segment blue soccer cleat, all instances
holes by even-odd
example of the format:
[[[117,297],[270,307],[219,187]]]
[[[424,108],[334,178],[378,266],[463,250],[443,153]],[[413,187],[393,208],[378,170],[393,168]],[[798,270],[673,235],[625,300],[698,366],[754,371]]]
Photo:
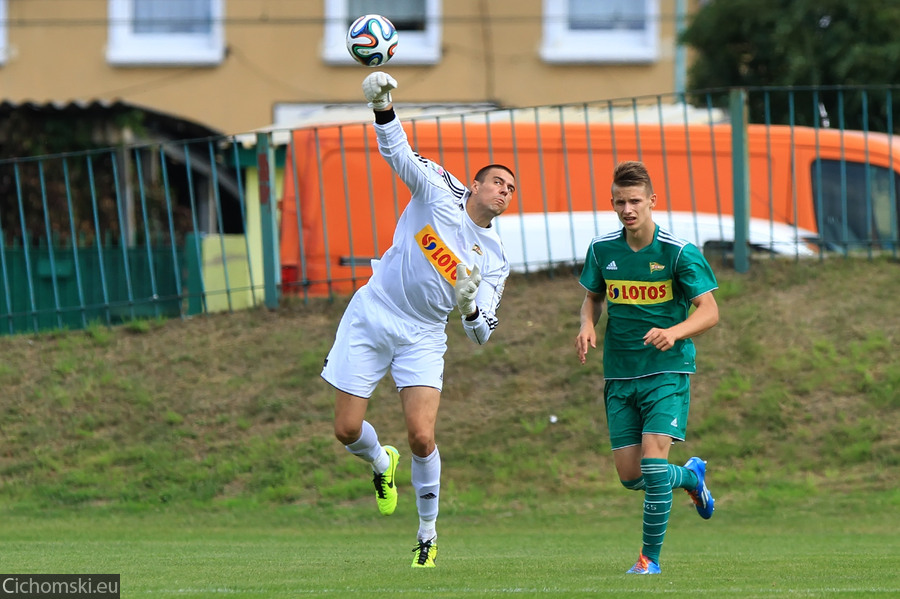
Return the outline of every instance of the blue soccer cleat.
[[[638,560],[631,569],[626,572],[628,574],[660,574],[661,570],[659,564],[648,558],[641,552]]]
[[[710,519],[714,511],[714,499],[705,483],[706,462],[698,457],[692,457],[686,463],[684,467],[694,472],[699,481],[697,487],[693,490],[686,490],[694,503],[698,513],[703,519]]]

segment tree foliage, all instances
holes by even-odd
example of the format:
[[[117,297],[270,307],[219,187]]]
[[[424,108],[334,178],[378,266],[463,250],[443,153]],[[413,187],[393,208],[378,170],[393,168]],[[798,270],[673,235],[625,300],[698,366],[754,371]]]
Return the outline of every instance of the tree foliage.
[[[681,40],[696,52],[689,74],[689,87],[695,90],[729,87],[801,87],[818,92],[804,91],[802,96],[796,97],[794,117],[796,124],[811,124],[815,118],[825,116],[836,127],[841,120],[846,127],[882,129],[887,125],[889,111],[896,111],[895,97],[900,91],[889,87],[900,82],[900,2],[892,0],[715,0],[700,7]],[[788,122],[790,111],[785,94],[769,97],[772,121]],[[751,118],[762,121],[764,109],[761,95],[751,107]]]
[[[70,243],[73,229],[76,237],[92,242],[96,234],[93,203],[96,203],[97,223],[114,238],[119,237],[115,179],[112,166],[115,148],[99,153],[92,152],[117,142],[116,132],[126,125],[138,130],[141,125],[141,114],[135,111],[122,114],[93,113],[74,116],[63,111],[44,113],[22,106],[7,111],[0,120],[0,231],[5,242],[26,242],[45,235],[48,226],[55,241]]]
[[[170,226],[180,235],[193,229],[187,168],[183,162],[166,158],[166,180],[161,176],[161,148],[155,143],[122,144],[122,131],[128,129],[140,139],[153,136],[146,127],[147,115],[139,110],[36,110],[24,105],[6,109],[0,116],[0,243],[15,245],[55,244],[60,246],[123,243],[129,242],[129,229],[138,238],[162,239],[168,235]],[[241,213],[233,195],[220,188],[220,195],[225,211],[223,226],[226,231],[242,230]],[[229,167],[217,163],[217,176],[229,178]],[[205,141],[196,141],[197,155],[208,155]],[[134,210],[134,224],[126,221],[126,204]],[[189,152],[191,144],[175,144],[174,149]],[[203,185],[205,175],[199,170],[192,175]]]

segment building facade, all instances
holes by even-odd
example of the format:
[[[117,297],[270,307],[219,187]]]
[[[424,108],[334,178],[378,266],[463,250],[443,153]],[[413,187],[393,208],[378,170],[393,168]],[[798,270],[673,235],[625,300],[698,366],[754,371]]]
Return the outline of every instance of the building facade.
[[[287,126],[326,107],[361,103],[360,84],[368,69],[352,62],[343,41],[349,23],[359,14],[380,13],[392,19],[400,30],[400,44],[393,60],[383,67],[399,80],[398,101],[415,104],[487,104],[505,107],[539,106],[668,93],[682,89],[687,57],[676,36],[701,0],[323,0],[0,0],[0,100],[9,104],[64,105],[75,102],[123,103],[179,118],[220,134],[235,134],[273,125]]]

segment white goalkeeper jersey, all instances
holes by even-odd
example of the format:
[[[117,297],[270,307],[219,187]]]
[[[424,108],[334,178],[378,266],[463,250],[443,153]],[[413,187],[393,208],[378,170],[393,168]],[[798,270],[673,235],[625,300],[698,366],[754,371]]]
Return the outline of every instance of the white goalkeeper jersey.
[[[411,200],[399,219],[391,246],[380,260],[373,260],[373,274],[367,285],[376,296],[398,314],[425,325],[446,326],[449,314],[456,306],[454,287],[458,263],[464,263],[470,270],[477,264],[483,276],[476,297],[478,314],[474,321],[462,320],[464,329],[470,339],[479,344],[485,343],[499,322],[496,314],[509,271],[509,263],[495,226],[484,228],[474,223],[464,209],[471,192],[456,178],[436,163],[418,155],[410,146],[405,132],[398,118],[384,124],[374,124],[379,150],[411,192]]]

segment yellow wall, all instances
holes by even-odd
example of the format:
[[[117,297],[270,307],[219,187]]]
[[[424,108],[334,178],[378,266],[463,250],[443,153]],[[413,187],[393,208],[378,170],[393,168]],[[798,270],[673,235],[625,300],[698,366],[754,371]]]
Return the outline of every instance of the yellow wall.
[[[203,269],[203,279],[207,296],[207,308],[209,312],[216,312],[240,309],[262,304],[265,300],[261,228],[261,218],[257,169],[253,167],[244,170],[246,224],[246,244],[242,235],[209,235],[204,237],[202,243]],[[278,168],[275,174],[275,202],[280,199],[283,179],[283,168]]]
[[[247,308],[254,305],[253,294],[250,288],[250,279],[244,237],[239,235],[208,235],[203,238],[201,247],[203,259],[203,277],[206,293],[206,304],[208,312],[217,312]],[[257,303],[261,301],[257,296]]]

